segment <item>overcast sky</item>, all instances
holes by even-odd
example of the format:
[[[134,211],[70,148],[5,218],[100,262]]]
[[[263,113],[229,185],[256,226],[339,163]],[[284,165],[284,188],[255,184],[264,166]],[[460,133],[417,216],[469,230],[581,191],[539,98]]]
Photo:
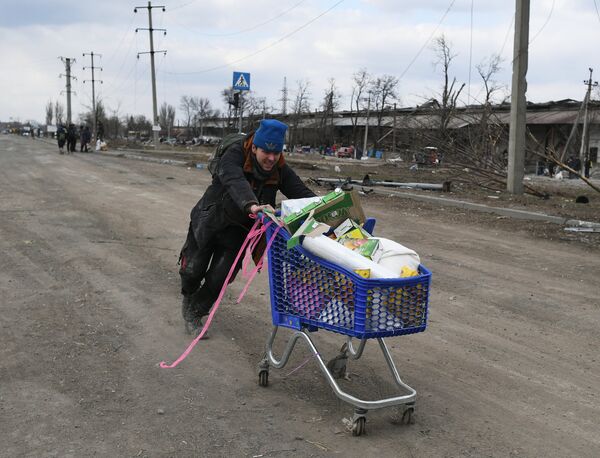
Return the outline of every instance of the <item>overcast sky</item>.
[[[298,79],[309,80],[312,110],[320,103],[329,79],[334,78],[343,97],[341,109],[348,109],[352,74],[364,67],[372,76],[391,75],[399,77],[399,106],[414,106],[439,93],[442,78],[431,43],[443,33],[456,55],[450,71],[459,81],[467,84],[460,103],[477,103],[482,94],[476,66],[494,53],[503,56],[502,70],[495,79],[510,90],[515,0],[233,0],[169,0],[153,4],[166,6],[166,11],[153,9],[153,28],[167,28],[167,36],[155,32],[155,50],[167,50],[166,56],[156,54],[158,103],[167,102],[177,108],[177,119],[183,118],[179,109],[181,95],[208,97],[216,108],[224,109],[219,92],[231,84],[233,70],[251,72],[251,88],[256,96],[267,98],[267,105],[279,109],[284,76],[287,80],[289,98],[293,98]],[[104,69],[95,76],[104,82],[95,86],[109,113],[152,115],[149,55],[136,55],[149,49],[148,32],[134,29],[148,27],[147,9],[132,10],[148,2],[121,0],[86,1],[80,0],[11,0],[2,3],[0,18],[0,88],[0,122],[12,119],[44,121],[46,102],[58,100],[66,105],[64,67],[58,56],[75,58],[72,102],[74,118],[91,106],[91,80],[90,58],[81,53],[102,54],[93,64]],[[527,99],[534,102],[583,98],[589,66],[600,72],[600,13],[600,0],[531,0],[530,45]]]

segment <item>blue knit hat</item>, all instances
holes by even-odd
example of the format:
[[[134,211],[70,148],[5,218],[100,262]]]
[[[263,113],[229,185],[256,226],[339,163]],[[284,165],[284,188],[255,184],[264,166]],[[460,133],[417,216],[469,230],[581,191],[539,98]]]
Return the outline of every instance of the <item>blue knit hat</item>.
[[[253,141],[254,145],[268,152],[278,152],[276,153],[282,152],[285,141],[285,134],[288,126],[284,123],[274,119],[265,119],[260,121],[260,125],[255,133]]]

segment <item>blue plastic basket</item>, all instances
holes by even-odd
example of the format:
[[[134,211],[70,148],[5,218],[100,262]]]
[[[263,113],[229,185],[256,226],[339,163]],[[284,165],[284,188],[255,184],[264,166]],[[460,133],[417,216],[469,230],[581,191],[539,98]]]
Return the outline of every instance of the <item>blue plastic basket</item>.
[[[421,332],[426,330],[431,274],[422,264],[419,268],[419,276],[397,279],[366,279],[353,272],[318,257],[297,246],[288,250],[286,244],[291,235],[283,227],[278,233],[268,253],[268,264],[273,324],[299,330],[303,327],[313,332],[321,328],[361,339],[396,336]],[[266,236],[270,239],[275,228],[269,225]]]

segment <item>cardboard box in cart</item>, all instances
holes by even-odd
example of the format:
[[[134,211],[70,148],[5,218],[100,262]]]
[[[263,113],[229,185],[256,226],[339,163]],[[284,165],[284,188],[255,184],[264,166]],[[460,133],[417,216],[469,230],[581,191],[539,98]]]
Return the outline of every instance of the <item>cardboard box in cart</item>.
[[[314,219],[330,226],[335,227],[349,218],[361,224],[365,222],[365,216],[360,203],[358,193],[355,191],[348,192],[337,190],[322,197],[320,202],[316,202],[311,204],[299,211],[287,216],[283,221],[290,234],[294,234],[312,210]]]

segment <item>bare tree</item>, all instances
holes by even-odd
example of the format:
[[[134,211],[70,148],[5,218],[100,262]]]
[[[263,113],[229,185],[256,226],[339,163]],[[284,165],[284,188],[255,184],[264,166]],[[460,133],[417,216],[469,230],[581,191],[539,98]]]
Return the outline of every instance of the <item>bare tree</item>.
[[[335,143],[333,124],[335,111],[339,109],[340,105],[341,95],[335,83],[335,78],[329,78],[329,85],[325,91],[321,105],[321,109],[323,113],[320,124],[321,130],[321,141],[330,144]]]
[[[377,121],[377,133],[374,145],[376,149],[378,146],[378,142],[382,137],[381,126],[384,113],[389,103],[397,100],[397,87],[399,81],[397,77],[390,75],[383,75],[382,77],[378,77],[371,82],[370,87],[372,110],[376,113]]]
[[[190,129],[194,115],[193,101],[191,96],[183,95],[180,99],[180,104],[179,108],[183,114],[185,120],[185,124],[188,131]]]
[[[465,86],[465,82],[456,89],[457,80],[454,76],[450,82],[450,68],[452,61],[458,56],[452,52],[451,45],[446,39],[444,35],[435,38],[434,49],[437,59],[434,65],[442,67],[443,77],[443,83],[441,99],[437,104],[439,109],[439,128],[440,140],[448,142],[447,130],[450,121],[454,114],[459,96]]]
[[[63,124],[64,118],[64,107],[60,102],[56,101],[54,107],[54,117],[56,120],[57,125]]]
[[[503,86],[496,82],[494,78],[501,69],[502,58],[497,54],[492,54],[491,56],[480,63],[476,67],[484,85],[485,95],[482,105],[481,116],[478,128],[471,137],[471,144],[475,151],[475,155],[479,160],[481,166],[485,167],[494,161],[494,157],[495,149],[501,137],[504,130],[499,122],[494,122],[492,115],[492,103],[495,94],[501,90]]]
[[[353,75],[353,84],[350,102],[350,110],[352,126],[352,141],[355,146],[358,142],[358,129],[357,124],[360,111],[365,108],[364,105],[364,95],[368,89],[371,77],[364,67]]]
[[[175,113],[176,115],[175,108],[171,105],[163,102],[159,110],[159,124],[167,130],[167,136],[170,136],[174,124],[175,118]]]
[[[213,115],[214,110],[212,109],[211,104],[209,99],[200,97],[194,97],[192,106],[194,115],[193,117],[194,129],[195,131],[197,126],[199,126],[200,132],[200,136],[203,136],[204,126],[205,120]]]
[[[292,147],[298,138],[297,132],[300,119],[303,114],[310,112],[310,105],[309,101],[310,95],[310,84],[309,80],[298,80],[292,107],[292,124],[289,135],[289,142]]]
[[[46,125],[51,125],[54,115],[54,108],[53,103],[50,99],[46,104],[45,111],[45,117]]]

